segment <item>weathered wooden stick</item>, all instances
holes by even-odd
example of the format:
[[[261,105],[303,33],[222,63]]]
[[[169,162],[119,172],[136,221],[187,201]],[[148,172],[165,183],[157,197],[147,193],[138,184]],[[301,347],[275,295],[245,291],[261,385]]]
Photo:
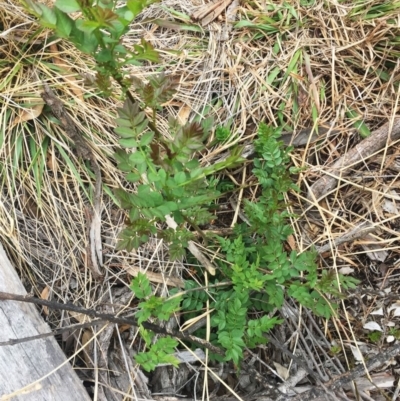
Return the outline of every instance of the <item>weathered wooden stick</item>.
[[[350,173],[349,167],[354,167],[384,147],[388,141],[394,141],[400,138],[400,117],[396,117],[393,122],[393,126],[388,122],[373,132],[370,136],[363,140],[348,152],[336,161],[329,169],[330,174],[319,178],[311,187],[309,191],[308,198],[310,200],[319,200],[332,190],[335,186],[339,178],[345,176]]]

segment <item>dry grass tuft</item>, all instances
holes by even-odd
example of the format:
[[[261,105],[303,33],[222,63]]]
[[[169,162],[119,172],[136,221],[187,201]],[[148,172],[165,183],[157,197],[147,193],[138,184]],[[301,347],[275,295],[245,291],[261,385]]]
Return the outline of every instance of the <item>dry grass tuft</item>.
[[[346,372],[356,359],[356,349],[371,357],[399,324],[391,308],[398,287],[399,211],[399,144],[388,140],[386,146],[350,169],[350,174],[340,179],[335,189],[318,201],[306,199],[308,190],[319,177],[327,172],[332,163],[360,142],[360,137],[393,120],[398,113],[400,36],[396,2],[364,1],[360,5],[313,1],[282,2],[248,1],[238,6],[236,17],[240,27],[232,30],[224,41],[224,17],[201,29],[186,18],[203,3],[192,0],[165,0],[146,9],[125,38],[126,46],[133,46],[142,36],[160,50],[163,58],[161,64],[130,68],[133,75],[143,80],[162,69],[179,83],[178,94],[167,104],[165,114],[159,116],[159,129],[167,136],[167,115],[171,114],[185,121],[212,115],[218,125],[230,125],[232,134],[229,143],[211,148],[203,163],[212,163],[234,144],[250,143],[260,120],[292,132],[314,126],[332,127],[331,133],[318,143],[294,150],[293,165],[307,167],[297,180],[303,192],[290,195],[290,207],[300,217],[293,220],[294,235],[291,244],[299,250],[331,244],[322,254],[321,264],[336,274],[350,271],[363,280],[357,295],[343,301],[338,317],[328,322],[319,321],[289,302],[283,314],[287,321],[278,339],[295,354],[304,353],[323,378]],[[124,220],[113,197],[113,188],[126,185],[111,156],[118,146],[112,127],[118,99],[102,99],[86,81],[93,70],[93,62],[64,41],[51,39],[15,1],[0,3],[0,166],[1,170],[0,239],[20,272],[28,290],[41,294],[44,288],[50,288],[49,297],[90,307],[106,303],[126,305],[129,298],[128,277],[138,270],[151,270],[162,291],[167,292],[166,280],[169,275],[179,279],[183,270],[190,272],[189,266],[170,262],[165,245],[155,240],[134,254],[117,254],[114,250],[116,235]],[[106,276],[103,282],[95,282],[90,274],[87,232],[93,199],[94,175],[89,166],[76,158],[73,146],[44,106],[41,81],[47,82],[65,103],[72,118],[90,144],[102,169],[104,189],[102,218]],[[121,371],[134,371],[129,345],[138,337],[132,329],[124,338],[120,335],[114,349],[123,349]],[[274,358],[287,367],[291,359],[277,349],[272,356],[268,350],[260,350],[257,356],[264,364]],[[373,227],[367,235],[339,244],[343,235],[366,223]],[[375,320],[384,331],[379,343],[373,343],[363,324]],[[48,319],[53,327],[68,325],[72,318],[51,310]],[[146,391],[145,379],[138,372],[131,395]],[[73,354],[82,337],[75,332],[75,340],[67,353]],[[238,183],[249,178],[242,170],[234,176]],[[384,306],[383,314],[370,315],[379,306]],[[82,365],[85,355],[77,355],[76,366]],[[326,351],[335,344],[338,348],[333,356]],[[102,346],[101,332],[93,343]],[[119,295],[114,292],[119,285],[124,288]],[[375,390],[373,400],[382,396]]]

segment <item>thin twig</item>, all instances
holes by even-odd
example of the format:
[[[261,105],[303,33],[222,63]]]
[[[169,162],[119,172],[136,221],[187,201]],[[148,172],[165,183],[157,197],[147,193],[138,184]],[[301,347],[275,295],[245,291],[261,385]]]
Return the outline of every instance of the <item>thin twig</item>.
[[[111,314],[101,313],[91,309],[87,309],[73,304],[72,303],[64,304],[53,301],[46,300],[35,297],[12,294],[4,292],[0,292],[0,300],[10,300],[28,303],[32,303],[37,305],[46,306],[53,309],[71,311],[89,316],[93,318],[97,318],[118,324],[125,324],[138,327],[139,325],[135,318],[122,318]],[[220,355],[224,355],[224,351],[220,348],[213,345],[207,341],[200,338],[164,328],[152,323],[146,322],[142,322],[141,324],[144,328],[163,335],[169,335],[176,338],[189,341]]]
[[[32,341],[46,338],[58,335],[63,333],[68,332],[79,330],[101,324],[107,323],[107,320],[98,319],[92,321],[79,324],[72,325],[65,327],[59,328],[47,333],[38,334],[38,335],[24,337],[22,338],[12,339],[5,341],[0,342],[0,346],[10,346]]]

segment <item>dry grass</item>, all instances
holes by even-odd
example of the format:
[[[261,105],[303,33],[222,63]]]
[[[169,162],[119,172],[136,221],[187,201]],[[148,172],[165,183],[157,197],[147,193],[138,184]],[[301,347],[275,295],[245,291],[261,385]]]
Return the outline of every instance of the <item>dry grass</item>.
[[[301,0],[268,4],[264,1],[244,2],[237,10],[237,18],[251,25],[230,31],[228,40],[220,40],[225,18],[204,28],[201,33],[160,27],[153,19],[172,20],[171,9],[189,16],[202,3],[198,1],[164,0],[161,5],[154,5],[145,10],[124,40],[131,47],[142,36],[162,52],[162,64],[131,68],[130,74],[143,79],[162,69],[179,83],[178,92],[159,119],[160,129],[167,135],[166,115],[171,114],[185,121],[212,114],[219,125],[230,125],[232,134],[229,143],[211,148],[203,163],[212,163],[232,144],[250,142],[260,121],[295,131],[315,125],[334,127],[335,131],[319,143],[295,150],[292,164],[307,167],[297,180],[303,192],[290,195],[290,205],[300,217],[293,221],[295,247],[300,250],[331,244],[329,251],[322,254],[321,265],[335,272],[352,269],[354,275],[363,280],[359,294],[343,301],[340,315],[328,322],[317,321],[289,301],[286,308],[286,323],[279,339],[294,353],[305,354],[322,377],[343,373],[353,366],[354,358],[349,350],[358,348],[367,356],[372,356],[387,339],[391,324],[400,330],[398,319],[388,310],[398,289],[397,281],[399,238],[398,144],[388,141],[384,148],[360,164],[351,167],[351,174],[341,179],[333,191],[317,202],[306,198],[312,184],[328,170],[329,165],[359,142],[361,133],[374,130],[398,115],[400,34],[398,8],[392,1],[385,7],[377,1],[361,2],[358,10],[352,3],[309,1],[306,7]],[[165,279],[169,276],[180,276],[183,270],[190,272],[190,266],[169,262],[166,246],[155,240],[139,251],[129,254],[115,253],[115,237],[123,222],[123,215],[119,212],[112,195],[114,187],[127,185],[111,159],[118,140],[112,129],[117,99],[102,99],[94,89],[84,83],[84,77],[92,71],[93,63],[63,41],[51,41],[47,31],[42,31],[17,3],[11,1],[0,3],[0,103],[0,164],[1,168],[0,239],[20,273],[27,288],[38,294],[48,287],[52,298],[92,307],[109,302],[118,303],[113,289],[128,282],[126,269],[150,270],[159,274],[160,288],[166,293]],[[102,219],[106,276],[104,282],[94,282],[88,267],[88,220],[93,199],[94,175],[89,166],[76,159],[73,147],[49,113],[42,113],[41,80],[46,81],[62,98],[75,122],[89,142],[102,168],[104,191]],[[337,246],[338,238],[366,221],[375,227],[370,234]],[[138,334],[132,331],[115,346],[125,350],[121,370],[133,369],[129,346]],[[372,344],[363,325],[373,320],[380,324],[384,332],[379,344]],[[264,363],[278,359],[286,367],[290,360],[286,355],[261,350],[257,356]],[[53,327],[68,325],[71,317],[51,311],[48,319]],[[145,388],[138,373],[128,399]],[[337,356],[328,355],[325,350],[336,343],[342,349]],[[76,332],[76,344],[66,352],[73,354],[82,337]],[[235,177],[239,182],[248,179],[248,172],[241,172]],[[379,305],[384,307],[383,315],[370,315]],[[374,400],[384,399],[378,390],[372,396]],[[82,366],[81,355],[75,357],[76,366]],[[96,344],[103,344],[99,333]],[[204,377],[198,367],[199,380]]]

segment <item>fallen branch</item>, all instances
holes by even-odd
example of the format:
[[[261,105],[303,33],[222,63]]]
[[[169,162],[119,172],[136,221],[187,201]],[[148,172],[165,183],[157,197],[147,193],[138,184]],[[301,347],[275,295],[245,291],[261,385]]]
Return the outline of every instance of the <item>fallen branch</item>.
[[[392,126],[390,121],[373,132],[370,136],[363,140],[348,152],[336,161],[329,169],[329,175],[326,175],[318,179],[311,187],[309,191],[308,198],[310,200],[320,200],[335,187],[337,180],[349,174],[351,170],[349,168],[357,165],[385,146],[390,141],[394,141],[400,138],[400,117],[396,117],[393,122]]]
[[[316,247],[316,250],[319,255],[331,250],[335,247],[337,247],[342,244],[348,242],[353,241],[358,238],[366,236],[369,233],[374,231],[377,227],[373,225],[368,222],[363,222],[349,231],[345,233],[339,237],[328,243],[322,246]]]

